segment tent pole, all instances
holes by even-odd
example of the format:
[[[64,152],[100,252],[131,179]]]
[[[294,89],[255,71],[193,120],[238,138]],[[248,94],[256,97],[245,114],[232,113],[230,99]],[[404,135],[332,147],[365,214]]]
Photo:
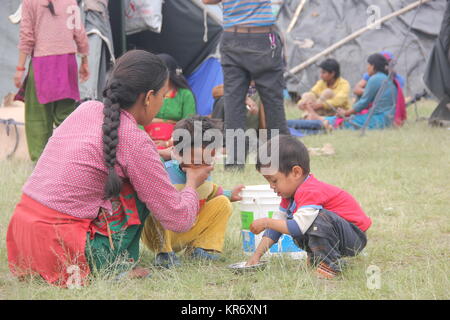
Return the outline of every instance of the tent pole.
[[[338,48],[348,42],[358,37],[365,32],[382,23],[394,17],[398,16],[411,10],[421,5],[431,1],[432,0],[419,0],[405,7],[382,18],[377,20],[371,24],[363,28],[362,28],[350,35],[336,43],[299,65],[288,71],[291,73],[296,73],[304,69],[314,63],[321,58],[325,56]]]
[[[120,2],[120,22],[121,30],[120,34],[121,50],[120,55],[124,54],[127,50],[126,34],[125,23],[125,8],[124,1],[122,0],[118,2]]]
[[[286,33],[289,33],[293,28],[298,19],[298,18],[306,3],[306,0],[302,0],[298,6],[295,13],[293,18],[290,23],[287,29]]]
[[[125,6],[123,0],[117,1],[109,1],[108,7],[110,16],[111,28],[112,33],[115,56],[118,57],[125,53],[127,50],[127,46],[125,26]]]

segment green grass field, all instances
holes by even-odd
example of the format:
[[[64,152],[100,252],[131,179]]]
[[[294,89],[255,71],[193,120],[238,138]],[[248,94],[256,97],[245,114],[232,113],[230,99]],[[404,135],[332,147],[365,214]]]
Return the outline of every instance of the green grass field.
[[[414,107],[409,107],[409,121],[403,128],[368,133],[362,138],[358,132],[336,131],[331,134],[302,138],[307,147],[321,147],[326,143],[332,144],[336,152],[333,156],[311,156],[311,169],[318,179],[341,187],[353,194],[374,222],[368,233],[368,243],[364,254],[350,260],[349,266],[338,279],[331,281],[317,279],[312,271],[306,267],[305,262],[283,257],[271,258],[268,267],[263,271],[245,275],[236,275],[225,268],[228,264],[245,260],[240,239],[240,227],[239,204],[234,203],[234,212],[229,224],[224,251],[224,261],[212,264],[183,261],[183,267],[173,270],[153,270],[151,279],[115,282],[105,277],[95,278],[88,287],[70,290],[52,287],[38,279],[20,282],[9,273],[5,240],[8,223],[13,210],[21,195],[21,188],[33,168],[30,163],[17,161],[0,161],[1,192],[0,200],[0,299],[357,299],[450,299],[450,193],[450,131],[446,129],[430,128],[425,121],[416,121]],[[213,174],[215,181],[228,188],[241,183],[248,185],[262,184],[266,181],[249,165],[242,175],[232,175],[218,166]],[[380,289],[375,289],[369,285],[366,272],[370,265],[380,269]],[[435,102],[423,102],[418,105],[420,116],[428,116],[435,106]],[[140,266],[151,266],[154,254],[143,248]],[[298,112],[293,108],[287,108],[288,118],[294,118]]]

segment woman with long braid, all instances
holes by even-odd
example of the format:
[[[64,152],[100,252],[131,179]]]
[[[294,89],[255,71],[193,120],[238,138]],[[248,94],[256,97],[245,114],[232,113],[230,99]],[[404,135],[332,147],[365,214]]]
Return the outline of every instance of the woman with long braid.
[[[136,267],[139,257],[139,242],[144,220],[150,214],[167,229],[177,232],[185,232],[191,228],[199,210],[199,200],[195,189],[205,181],[213,167],[186,168],[187,182],[185,189],[179,191],[172,185],[158,154],[155,144],[139,126],[148,125],[161,108],[164,96],[168,90],[168,71],[162,60],[151,53],[135,49],[120,57],[113,69],[104,92],[104,102],[89,101],[82,104],[56,129],[30,177],[23,188],[23,195],[14,212],[9,225],[7,237],[8,258],[10,269],[15,276],[22,277],[32,273],[40,275],[49,283],[66,286],[77,280],[84,284],[89,273],[98,270],[128,271],[130,277],[145,276],[149,273],[147,269]]]

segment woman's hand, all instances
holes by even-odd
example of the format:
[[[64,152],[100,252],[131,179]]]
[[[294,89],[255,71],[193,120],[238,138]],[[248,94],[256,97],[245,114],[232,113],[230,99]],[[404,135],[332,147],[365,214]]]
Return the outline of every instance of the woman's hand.
[[[337,111],[337,116],[341,118],[345,118],[347,116],[346,112],[347,111],[341,108],[338,108]]]
[[[268,226],[268,219],[270,218],[262,218],[260,219],[254,220],[252,224],[250,226],[250,231],[255,234],[258,234],[265,230]]]
[[[170,142],[165,140],[154,140],[154,142],[157,147],[161,147],[166,148],[170,147]]]
[[[164,149],[159,149],[158,152],[160,156],[161,157],[166,161],[168,161],[172,159],[173,146],[168,148]]]
[[[21,71],[17,70],[14,77],[14,83],[16,87],[17,88],[21,88],[22,84],[23,74],[24,76],[24,71]]]
[[[90,74],[89,71],[89,67],[87,62],[83,62],[80,66],[79,71],[80,82],[84,82],[88,80]]]
[[[242,184],[241,184],[239,185],[238,185],[233,188],[230,200],[231,202],[240,201],[242,200],[242,197],[238,194],[246,187]]]
[[[188,167],[188,166],[183,167],[183,171],[185,171],[187,176],[186,188],[187,187],[191,187],[195,189],[196,189],[205,182],[213,168],[213,166],[207,165],[200,165],[198,166],[192,166]]]

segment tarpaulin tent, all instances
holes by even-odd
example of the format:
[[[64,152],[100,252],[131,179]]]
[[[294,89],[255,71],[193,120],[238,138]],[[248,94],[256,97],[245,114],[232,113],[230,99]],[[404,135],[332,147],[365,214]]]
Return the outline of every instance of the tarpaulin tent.
[[[424,85],[422,79],[428,55],[439,32],[439,28],[447,0],[435,0],[422,5],[420,9],[415,9],[390,19],[383,23],[377,28],[371,29],[354,38],[301,71],[286,74],[287,90],[299,94],[306,92],[318,79],[319,75],[318,64],[328,57],[335,58],[340,62],[342,76],[348,80],[353,85],[361,79],[362,74],[366,72],[367,58],[370,54],[384,50],[388,50],[397,55],[416,11],[420,10],[415,20],[407,40],[404,52],[400,56],[395,70],[406,78],[406,94],[413,95],[424,90]],[[283,1],[285,2],[279,13],[277,23],[285,41],[285,45],[287,61],[287,71],[292,70],[310,58],[362,28],[366,27],[368,23],[393,13],[417,1],[415,0],[403,0],[399,1],[381,0],[307,0],[291,32],[285,32],[302,0]]]
[[[91,49],[89,59],[91,77],[88,82],[79,86],[82,99],[92,98],[97,99],[101,98],[101,92],[107,72],[114,59],[130,49],[144,49],[154,53],[167,53],[173,56],[181,66],[193,89],[197,99],[198,113],[203,114],[210,114],[212,107],[212,87],[223,82],[222,72],[216,54],[218,45],[222,31],[222,12],[219,6],[205,6],[201,0],[172,0],[168,1],[154,0],[149,1],[162,3],[162,27],[160,33],[149,30],[127,35],[125,28],[125,14],[130,1],[122,0],[109,1],[105,0],[81,0],[80,5],[83,9],[83,19],[88,35]],[[0,14],[0,98],[17,91],[12,81],[18,57],[17,47],[19,36],[19,25],[10,23],[8,16],[16,11],[20,4],[21,0],[4,0],[4,9]],[[135,6],[146,1],[140,0],[135,0]],[[107,9],[103,7],[108,5]]]
[[[110,1],[110,10],[114,39],[115,49],[120,48],[118,54],[125,50],[136,49],[144,49],[154,53],[167,53],[174,57],[180,65],[194,92],[197,102],[197,113],[204,115],[211,113],[213,103],[212,90],[214,86],[223,82],[222,71],[216,53],[222,31],[222,11],[219,6],[205,6],[201,0],[172,0],[162,2],[162,26],[160,34],[149,30],[126,36],[124,22],[125,1]]]

